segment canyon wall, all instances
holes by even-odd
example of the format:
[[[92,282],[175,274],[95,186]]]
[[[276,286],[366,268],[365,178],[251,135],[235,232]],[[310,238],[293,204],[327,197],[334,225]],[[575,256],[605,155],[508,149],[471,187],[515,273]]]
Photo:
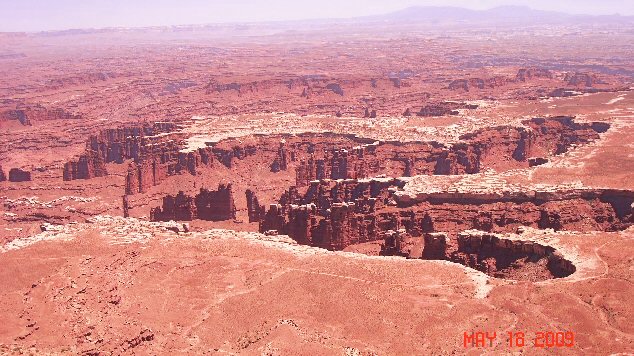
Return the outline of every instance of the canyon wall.
[[[260,225],[260,232],[272,230],[289,235],[300,243],[336,250],[342,249],[353,244],[385,239],[384,232],[404,229],[410,236],[421,236],[425,233],[440,231],[449,233],[453,237],[461,231],[474,229],[492,232],[512,232],[522,225],[543,229],[587,231],[613,231],[625,229],[633,223],[631,205],[634,201],[634,192],[614,190],[574,190],[553,192],[547,191],[529,191],[499,196],[494,194],[449,192],[438,192],[418,195],[415,199],[394,194],[405,184],[398,179],[364,180],[313,180],[304,195],[298,195],[296,189],[291,189],[275,204],[270,207]]]
[[[11,168],[9,172],[9,181],[12,182],[18,182],[31,181],[31,173],[30,171],[26,171],[18,168]]]
[[[255,222],[260,222],[264,218],[266,211],[266,206],[260,205],[259,201],[254,191],[247,189],[245,193],[246,197],[247,205],[248,218],[250,223]]]
[[[86,150],[78,159],[67,162],[64,167],[63,180],[86,179],[107,175],[105,163],[122,163],[129,158],[139,162],[143,157],[159,155],[179,149],[181,145],[168,138],[166,134],[176,129],[175,124],[158,122],[151,125],[147,124],[143,125],[101,130],[98,134],[90,136],[86,144]]]
[[[469,230],[458,233],[457,237],[453,238],[442,232],[432,233],[426,233],[421,236],[412,236],[402,229],[397,231],[389,231],[384,234],[385,238],[381,250],[381,255],[390,256],[402,256],[407,258],[420,259],[445,260],[461,264],[480,271],[492,277],[511,279],[538,281],[569,276],[577,270],[574,264],[562,256],[555,248],[531,241],[526,241],[477,230]]]
[[[65,181],[80,179],[88,179],[96,177],[106,176],[108,173],[103,159],[96,151],[88,151],[81,155],[77,161],[70,161],[64,164],[63,179]]]
[[[195,175],[203,168],[208,168],[213,166],[214,158],[211,147],[205,147],[193,151],[185,152],[174,150],[157,151],[156,154],[140,156],[139,161],[129,163],[125,181],[126,194],[130,195],[138,193],[143,193],[153,186],[160,184],[163,180],[169,176],[187,173]]]
[[[162,206],[151,209],[150,218],[153,221],[189,221],[197,219],[213,221],[219,221],[235,219],[236,215],[236,211],[231,184],[224,185],[220,184],[217,190],[213,191],[201,188],[199,193],[193,197],[187,195],[180,191],[176,196],[168,195],[163,198]]]
[[[52,120],[74,120],[83,118],[78,114],[69,112],[60,108],[48,108],[41,105],[26,105],[21,103],[17,105],[15,109],[4,110],[0,112],[0,121],[7,121],[14,120],[19,122],[25,126],[31,126],[34,122]]]

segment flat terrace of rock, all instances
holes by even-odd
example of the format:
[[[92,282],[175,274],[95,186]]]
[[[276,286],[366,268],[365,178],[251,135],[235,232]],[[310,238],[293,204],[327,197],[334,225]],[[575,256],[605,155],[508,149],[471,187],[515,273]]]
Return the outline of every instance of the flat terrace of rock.
[[[560,330],[576,330],[577,344],[572,352],[618,352],[632,343],[632,312],[622,301],[634,292],[627,257],[634,252],[632,231],[615,234],[553,233],[526,232],[524,238],[554,244],[578,264],[580,270],[572,276],[556,282],[518,283],[496,280],[460,266],[439,261],[419,261],[330,252],[298,245],[284,238],[217,230],[203,233],[176,233],[152,223],[104,216],[84,224],[66,227],[55,241],[44,241],[0,254],[2,264],[0,302],[3,318],[2,336],[7,340],[28,340],[28,345],[50,352],[89,352],[96,349],[109,352],[202,352],[206,350],[258,353],[270,351],[290,352],[299,345],[313,353],[335,353],[357,351],[381,353],[428,353],[440,348],[449,352],[463,352],[462,339],[463,330],[488,329],[504,332],[511,329],[540,330],[546,325]],[[500,342],[491,352],[506,352],[508,346]],[[12,347],[10,342],[4,350],[29,350],[28,346]],[[63,342],[54,336],[61,333],[68,336]],[[622,340],[618,345],[611,342],[616,338]]]

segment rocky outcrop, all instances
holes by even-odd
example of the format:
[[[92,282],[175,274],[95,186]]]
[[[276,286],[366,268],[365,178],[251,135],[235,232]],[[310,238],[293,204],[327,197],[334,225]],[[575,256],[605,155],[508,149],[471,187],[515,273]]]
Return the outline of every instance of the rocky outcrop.
[[[363,117],[366,118],[375,118],[377,117],[377,113],[376,110],[370,110],[369,108],[365,108],[364,114]]]
[[[283,138],[280,143],[276,158],[271,165],[271,172],[277,172],[289,169],[288,166],[290,160],[288,152],[285,144],[286,142]]]
[[[197,219],[213,221],[218,221],[235,219],[236,215],[236,211],[231,184],[220,185],[216,191],[212,191],[202,188],[198,194],[194,197],[189,196],[181,191],[175,196],[169,195],[163,198],[163,202],[161,207],[156,207],[151,210],[150,217],[151,221],[189,221]]]
[[[613,190],[523,191],[499,195],[477,192],[436,192],[420,194],[413,198],[396,194],[404,184],[400,179],[385,179],[363,180],[348,179],[313,181],[304,195],[300,195],[294,187],[281,198],[279,203],[271,206],[260,225],[260,232],[275,230],[282,234],[287,234],[301,243],[335,250],[344,248],[352,244],[384,239],[387,232],[404,230],[410,237],[417,237],[429,232],[442,231],[454,236],[461,231],[475,229],[492,232],[511,232],[523,225],[543,229],[587,231],[595,230],[602,231],[622,230],[631,224],[631,205],[634,201],[634,192]]]
[[[336,83],[330,83],[326,85],[326,89],[330,90],[334,93],[339,95],[343,97],[344,93],[343,89],[340,84]]]
[[[414,259],[419,258],[423,258],[424,254],[424,249],[428,246],[423,236],[418,236],[414,237],[408,234],[404,228],[397,231],[389,230],[382,234],[381,238],[384,242],[381,248],[380,254],[386,256],[400,256]]]
[[[550,161],[546,158],[540,157],[530,157],[532,158],[528,158],[529,166],[532,167],[542,165],[547,163]]]
[[[479,106],[471,104],[466,104],[455,102],[441,102],[443,103],[431,104],[427,105],[421,108],[416,114],[421,117],[434,117],[450,115],[459,115],[459,109],[475,109]]]
[[[502,86],[507,84],[511,81],[507,78],[502,76],[495,76],[497,77],[488,78],[484,79],[480,78],[460,79],[450,82],[447,89],[454,90],[458,90],[469,91],[472,89],[483,89],[494,88]]]
[[[0,182],[8,180],[7,179],[7,178],[5,174],[3,168],[2,170],[2,166],[0,166]]]
[[[307,160],[302,160],[296,170],[296,185],[301,186],[308,185],[310,181],[322,179],[337,179],[360,178],[367,177],[374,173],[378,173],[381,168],[379,160],[380,156],[376,154],[376,149],[379,145],[379,141],[374,143],[358,145],[349,149],[335,148],[324,151],[323,158],[316,158],[315,154],[311,153]]]
[[[106,169],[105,163],[101,156],[94,151],[88,151],[81,155],[77,161],[72,161],[65,163],[64,167],[63,178],[64,181],[68,181],[78,179],[88,179],[96,177],[106,176],[108,173]]]
[[[354,180],[325,180],[312,182],[305,195],[300,196],[293,187],[280,199],[280,203],[271,205],[260,225],[260,231],[276,230],[280,233],[289,235],[301,243],[335,250],[344,248],[348,245],[376,240],[376,232],[382,220],[374,214],[379,207],[386,205],[389,193],[387,188],[395,184],[395,180],[391,179],[362,181]]]
[[[214,157],[211,147],[204,147],[193,151],[161,154],[145,156],[137,162],[132,162],[129,164],[125,182],[126,188],[126,194],[132,195],[138,193],[143,193],[148,191],[148,189],[159,184],[169,176],[188,173],[192,175],[197,175],[201,169],[213,167],[214,161]]]
[[[445,233],[426,233],[421,236],[411,236],[403,229],[398,231],[389,231],[385,233],[384,243],[381,251],[381,255],[401,256],[413,259],[422,259],[445,260],[461,264],[480,271],[493,277],[537,281],[568,276],[576,272],[576,267],[552,247],[532,241],[521,240],[476,230],[463,231],[452,237]]]
[[[483,129],[461,137],[461,142],[450,145],[433,142],[382,142],[358,137],[331,133],[284,135],[258,135],[237,139],[226,139],[195,150],[184,150],[184,141],[176,134],[168,133],[175,128],[172,123],[159,123],[152,125],[105,130],[91,138],[88,144],[87,153],[94,152],[106,162],[121,163],[132,158],[133,162],[126,177],[126,194],[143,193],[169,176],[187,173],[194,175],[201,174],[204,169],[213,167],[215,159],[231,170],[236,161],[251,157],[259,164],[268,164],[273,173],[295,169],[296,186],[307,186],[312,180],[329,179],[355,179],[383,175],[396,177],[400,176],[462,174],[478,173],[485,167],[500,169],[529,167],[528,157],[547,157],[566,151],[572,144],[582,144],[598,138],[598,133],[606,130],[609,125],[601,123],[578,124],[568,117],[547,119],[534,119],[525,122],[525,126],[502,126]],[[453,108],[469,108],[476,107],[461,103],[445,102],[442,107]],[[74,163],[67,165],[65,177],[74,179],[79,176],[72,174]],[[87,159],[94,156],[86,154]]]
[[[576,72],[574,73],[567,73],[564,79],[568,85],[578,87],[593,87],[594,84],[603,84],[595,75],[587,73],[582,73]]]
[[[249,222],[259,222],[265,217],[266,209],[264,205],[260,205],[259,201],[257,197],[253,191],[247,188],[245,195],[246,194],[247,207]]]
[[[543,118],[534,118],[524,123],[533,130],[535,138],[532,153],[545,152],[544,156],[553,155],[557,155],[568,151],[571,146],[577,144],[586,144],[599,138],[599,133],[606,132],[610,124],[598,122],[592,123],[576,123],[572,117],[561,116],[547,119]]]
[[[254,145],[246,144],[248,145],[242,145],[240,146],[236,145],[230,148],[227,148],[215,146],[212,149],[212,151],[218,161],[228,168],[232,168],[232,163],[234,159],[243,159],[249,156],[255,155],[258,151],[258,147]]]
[[[61,108],[50,108],[40,105],[31,105],[17,104],[16,109],[6,110],[0,113],[0,121],[5,120],[15,120],[26,126],[31,126],[33,121],[64,120],[69,120],[80,119],[81,115],[69,112]]]
[[[312,149],[303,152],[297,151],[297,146],[289,147],[292,157],[303,157],[296,168],[296,186],[308,186],[311,181],[323,179],[354,179],[377,176],[382,174],[395,177],[421,175],[449,175],[478,173],[485,167],[504,169],[530,167],[529,157],[548,157],[565,152],[574,144],[584,144],[599,138],[599,132],[606,132],[603,123],[581,124],[576,123],[569,117],[556,117],[554,118],[537,118],[524,122],[525,127],[505,126],[486,128],[460,137],[461,142],[451,145],[447,145],[435,142],[361,142],[340,137],[343,142],[349,142],[343,147],[326,147],[322,150]]]
[[[417,112],[417,116],[424,117],[436,117],[450,115],[457,115],[460,113],[456,110],[454,110],[446,106],[438,105],[427,105],[423,107]]]
[[[27,171],[17,168],[11,168],[9,172],[9,181],[12,182],[18,182],[31,181],[31,172]]]
[[[478,231],[464,231],[459,234],[456,240],[457,245],[455,251],[446,251],[448,260],[459,263],[478,270],[495,277],[524,279],[535,281],[553,278],[560,278],[568,276],[575,272],[576,268],[570,261],[566,259],[552,247],[543,245],[535,242],[504,238],[494,234],[485,233]]]
[[[103,130],[89,138],[86,145],[85,153],[81,155],[77,161],[67,162],[64,167],[64,180],[85,179],[107,175],[105,163],[121,163],[132,158],[137,165],[136,180],[149,181],[148,177],[140,178],[146,172],[151,171],[147,166],[148,162],[158,162],[165,163],[169,161],[179,159],[178,153],[183,145],[171,139],[165,134],[177,129],[174,123],[158,122],[151,125],[142,125]],[[134,184],[127,180],[126,186],[131,188]],[[146,183],[136,185],[146,186]],[[128,190],[132,193],[136,190]]]
[[[22,125],[27,126],[31,126],[32,124],[29,118],[24,110],[8,110],[1,113],[0,114],[0,120],[10,121],[11,120],[15,120],[21,123]]]
[[[159,184],[159,182],[167,176],[167,167],[155,159],[151,161],[144,161],[137,163],[131,162],[128,167],[125,182],[126,195],[132,195],[138,193],[146,193],[151,187]]]
[[[166,122],[155,122],[157,123],[134,126],[128,126],[119,128],[107,129],[101,131],[97,134],[90,137],[87,143],[87,150],[95,151],[107,163],[122,163],[126,160],[131,159],[138,161],[147,157],[157,155],[173,154],[182,148],[182,143],[175,141],[165,134],[173,131],[177,128],[174,123]]]
[[[231,220],[236,218],[236,209],[231,184],[221,184],[216,191],[210,191],[206,189],[201,189],[199,194],[195,198],[195,203],[199,219],[214,221]]]
[[[172,220],[177,221],[189,221],[194,220],[197,216],[197,211],[194,198],[187,195],[181,190],[176,196],[169,195],[163,198],[162,207],[158,207],[151,210],[150,219],[153,221],[168,221]]]
[[[515,79],[516,81],[525,82],[530,80],[534,78],[540,78],[553,79],[553,73],[546,69],[533,67],[531,68],[525,68],[519,69]]]
[[[208,94],[215,92],[235,91],[241,94],[242,84],[234,82],[230,83],[219,83],[215,81],[210,81],[205,87],[207,95]],[[253,90],[253,88],[249,89]]]

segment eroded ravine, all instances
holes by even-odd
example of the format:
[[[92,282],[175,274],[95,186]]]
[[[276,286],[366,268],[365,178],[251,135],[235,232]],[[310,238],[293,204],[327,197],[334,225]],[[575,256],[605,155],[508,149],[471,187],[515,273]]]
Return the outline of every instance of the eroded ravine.
[[[152,150],[164,146],[153,144],[150,150],[130,150],[137,153],[126,180],[127,194],[141,193],[150,186],[159,184],[164,177],[181,173],[199,174],[200,169],[212,169],[219,163],[229,171],[242,168],[234,163],[254,157],[274,174],[294,171],[295,185],[289,188],[274,205],[260,204],[257,190],[246,186],[246,203],[249,222],[258,223],[260,233],[285,234],[302,244],[336,250],[370,242],[379,242],[381,255],[398,255],[411,258],[442,259],[463,264],[495,277],[534,280],[564,277],[574,273],[576,267],[553,248],[528,241],[515,242],[489,234],[482,238],[465,238],[465,231],[476,230],[486,233],[512,233],[525,226],[541,229],[580,231],[618,231],[631,225],[634,193],[629,191],[598,189],[530,188],[511,190],[501,187],[480,191],[475,187],[467,187],[465,191],[448,190],[408,192],[409,176],[442,176],[448,174],[477,174],[486,168],[509,169],[526,167],[546,162],[553,156],[566,152],[570,147],[591,142],[608,129],[608,124],[577,124],[570,118],[526,120],[527,128],[497,127],[462,136],[465,141],[449,145],[432,142],[384,142],[338,134],[266,135],[229,139],[209,144],[208,148],[187,152],[179,151],[176,157],[163,149],[158,156]],[[235,187],[226,183],[216,190],[204,188],[193,194],[168,194],[150,214],[152,221],[197,220],[220,221],[236,218]],[[444,240],[441,251],[429,252],[441,235]],[[416,245],[421,254],[406,252],[401,246]],[[473,239],[480,241],[480,248],[472,243]],[[377,176],[405,178],[364,178]],[[170,140],[170,147],[179,145]]]
[[[537,280],[564,277],[574,273],[575,266],[553,247],[528,240],[510,240],[501,234],[514,233],[523,228],[581,231],[616,231],[625,229],[633,223],[634,191],[579,187],[508,185],[490,170],[501,172],[543,164],[575,147],[597,141],[610,127],[604,123],[577,123],[570,117],[526,119],[521,126],[501,126],[482,129],[461,136],[459,142],[446,143],[431,141],[396,142],[331,133],[255,135],[224,139],[193,150],[187,149],[187,135],[172,122],[104,130],[87,141],[85,153],[64,166],[63,180],[88,179],[109,174],[106,164],[128,164],[122,201],[124,216],[143,216],[138,206],[149,206],[149,219],[155,221],[235,221],[231,228],[242,230],[240,220],[245,218],[262,233],[287,235],[301,244],[333,250],[355,250],[355,246],[370,244],[371,248],[356,249],[370,254],[445,260],[462,264],[495,277],[514,279]],[[193,182],[193,188],[185,189],[182,182]],[[267,176],[259,180],[251,175],[263,173]],[[281,196],[270,195],[271,185]],[[269,188],[269,194],[263,197],[261,189]]]

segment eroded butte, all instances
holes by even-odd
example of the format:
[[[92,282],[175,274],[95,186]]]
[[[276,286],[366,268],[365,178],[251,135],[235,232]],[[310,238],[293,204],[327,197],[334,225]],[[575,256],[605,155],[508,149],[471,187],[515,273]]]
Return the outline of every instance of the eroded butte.
[[[441,354],[476,352],[463,346],[463,333],[479,330],[496,331],[500,340],[509,332],[574,331],[575,345],[558,351],[580,354],[631,352],[634,348],[634,311],[627,301],[634,295],[634,144],[634,95],[632,91],[631,27],[614,25],[481,29],[486,36],[455,28],[450,37],[427,25],[388,23],[380,34],[363,22],[350,22],[336,30],[319,26],[288,30],[284,25],[248,25],[234,34],[232,25],[163,29],[87,31],[41,34],[0,34],[0,138],[0,352],[119,354],[134,352],[154,354],[216,352],[257,354]],[[499,341],[487,350],[495,354],[521,351]],[[529,348],[529,354],[547,353],[550,349]]]

